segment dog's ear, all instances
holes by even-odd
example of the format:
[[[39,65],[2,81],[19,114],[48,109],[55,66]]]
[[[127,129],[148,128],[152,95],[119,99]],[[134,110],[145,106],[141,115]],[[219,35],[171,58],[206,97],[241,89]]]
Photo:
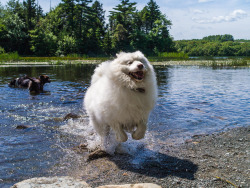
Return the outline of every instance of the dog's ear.
[[[47,76],[45,75],[41,75],[40,74],[39,79],[44,80],[45,80]]]
[[[44,82],[45,83],[50,83],[51,82],[49,76],[45,75],[40,75],[39,77],[40,81]]]
[[[125,54],[125,52],[122,52],[122,51],[116,54],[117,59],[118,58]]]
[[[141,58],[145,56],[144,55],[141,51],[137,51],[135,52],[136,56]]]

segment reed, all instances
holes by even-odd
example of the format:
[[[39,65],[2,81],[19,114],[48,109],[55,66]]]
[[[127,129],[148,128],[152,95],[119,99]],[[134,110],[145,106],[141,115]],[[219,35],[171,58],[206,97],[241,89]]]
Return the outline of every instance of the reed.
[[[248,66],[249,63],[248,62],[246,59],[231,59],[231,60],[215,61],[209,61],[208,65],[212,66],[213,67],[235,67],[244,66]]]

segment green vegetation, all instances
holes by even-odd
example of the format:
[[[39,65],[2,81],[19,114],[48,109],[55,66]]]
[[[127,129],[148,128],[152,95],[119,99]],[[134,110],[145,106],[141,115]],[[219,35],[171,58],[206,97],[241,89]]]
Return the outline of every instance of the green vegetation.
[[[13,61],[18,61],[20,58],[17,52],[13,52],[11,53],[0,53],[0,62]]]
[[[169,58],[174,59],[189,59],[189,56],[185,53],[181,52],[177,53],[178,52],[173,52],[167,53],[169,52],[162,52],[164,53],[159,53],[158,56],[161,57]]]
[[[12,61],[37,62],[47,62],[59,64],[76,60],[92,60],[103,61],[108,59],[119,51],[131,51],[140,50],[148,56],[150,61],[158,62],[174,60],[188,60],[189,57],[196,56],[202,57],[207,60],[215,56],[228,57],[244,57],[244,60],[233,60],[230,66],[246,65],[250,55],[250,40],[234,40],[233,36],[229,34],[208,36],[201,39],[173,41],[169,33],[169,29],[172,24],[160,10],[160,8],[154,0],[149,0],[145,7],[137,11],[136,4],[128,0],[119,0],[117,4],[110,13],[108,21],[105,21],[105,13],[101,3],[97,0],[62,0],[59,5],[45,14],[42,9],[35,0],[9,0],[5,7],[0,5],[0,62]]]
[[[148,55],[155,55],[161,52],[171,52],[175,51],[173,41],[169,33],[169,29],[171,25],[171,21],[167,19],[166,15],[162,14],[159,7],[154,0],[150,0],[142,10],[137,10],[136,3],[131,3],[130,0],[122,0],[118,1],[118,5],[110,12],[108,23],[105,22],[105,13],[101,3],[97,0],[62,0],[58,6],[44,14],[42,8],[38,5],[36,0],[24,0],[21,2],[18,0],[9,0],[6,7],[0,6],[0,45],[7,53],[12,52],[17,52],[22,56],[43,56],[50,57],[55,56],[59,57],[63,55],[66,56],[69,54],[82,54],[79,56],[89,56],[93,57],[100,56],[109,56],[121,51],[129,51],[140,50]]]
[[[190,56],[203,56],[207,57],[212,56],[250,56],[250,41],[248,40],[238,40],[234,41],[234,39],[232,35],[217,35],[205,37],[203,39],[199,40],[187,40],[175,41],[175,47],[178,52],[182,52],[186,53]]]

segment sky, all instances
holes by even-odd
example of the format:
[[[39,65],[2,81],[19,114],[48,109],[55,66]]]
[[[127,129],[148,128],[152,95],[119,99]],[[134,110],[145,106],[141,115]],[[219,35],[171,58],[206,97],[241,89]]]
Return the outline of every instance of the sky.
[[[206,36],[213,35],[220,35],[229,34],[233,35],[235,39],[250,39],[250,0],[155,0],[159,7],[162,13],[165,14],[168,19],[172,21],[172,25],[170,31],[171,36],[176,40],[191,39],[200,39]],[[103,9],[106,11],[105,16],[108,16],[110,11],[120,3],[120,0],[99,0],[103,5]],[[55,8],[62,0],[37,0],[45,12],[48,12],[50,8],[50,1],[51,1],[51,7]],[[140,10],[150,1],[148,0],[130,0],[130,2],[137,2],[137,9]],[[6,5],[7,0],[1,0],[1,5]]]

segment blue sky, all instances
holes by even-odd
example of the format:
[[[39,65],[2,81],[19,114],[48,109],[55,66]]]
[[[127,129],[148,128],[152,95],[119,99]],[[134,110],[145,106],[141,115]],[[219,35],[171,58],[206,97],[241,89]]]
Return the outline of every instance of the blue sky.
[[[172,26],[170,30],[170,34],[174,37],[175,40],[188,39],[200,39],[204,37],[204,36],[221,34],[232,34],[235,39],[250,39],[250,0],[155,0],[158,5],[160,6],[160,10],[172,21]],[[118,0],[99,0],[102,4],[107,16],[112,9],[121,2]],[[42,7],[45,12],[48,12],[50,7],[50,0],[37,0]],[[150,1],[148,0],[130,0],[130,2],[137,2],[137,9],[140,10]],[[51,0],[51,4],[52,8],[59,4],[62,1],[58,0]],[[1,0],[2,5],[5,5],[8,0]]]

